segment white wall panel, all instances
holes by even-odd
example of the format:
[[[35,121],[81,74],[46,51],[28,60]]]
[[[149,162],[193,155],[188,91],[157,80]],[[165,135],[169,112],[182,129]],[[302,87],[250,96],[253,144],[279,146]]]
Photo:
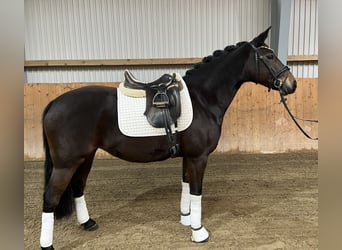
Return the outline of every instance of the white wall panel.
[[[166,58],[201,57],[211,54],[215,50],[243,40],[249,40],[269,26],[271,17],[271,0],[116,0],[25,0],[25,60],[89,59]],[[317,54],[317,0],[293,0],[289,45],[289,55]],[[25,71],[27,82],[121,81],[123,73],[123,67],[111,67],[101,68],[97,67],[81,68],[74,67],[70,68],[30,68]],[[134,67],[136,76],[146,80],[151,80],[158,77],[162,72],[172,72],[176,70],[184,72],[187,67],[177,66],[153,66],[149,67]],[[290,65],[294,70],[301,71],[301,65]],[[310,70],[303,70],[309,74]]]
[[[317,0],[293,0],[292,5],[290,25],[289,48],[289,55],[318,55],[318,24],[317,26],[318,19],[318,15]]]
[[[89,59],[134,58],[185,57],[208,55],[211,51],[242,40],[248,39],[269,26],[269,0],[256,1],[228,0],[118,0],[27,0],[25,7],[26,32],[25,37],[25,54],[26,60],[50,59]]]
[[[317,62],[291,62],[289,65],[291,71],[295,77],[300,78],[318,78],[318,66]]]
[[[289,44],[288,55],[318,55],[318,5],[317,0],[292,0],[292,6],[290,24]],[[304,62],[302,63],[290,63],[290,67],[292,71],[296,77],[311,77],[318,78],[318,62]]]

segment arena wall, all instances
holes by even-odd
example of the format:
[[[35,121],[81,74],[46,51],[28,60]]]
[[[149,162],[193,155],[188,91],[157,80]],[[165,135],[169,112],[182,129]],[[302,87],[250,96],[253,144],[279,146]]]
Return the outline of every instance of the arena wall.
[[[273,153],[300,150],[318,150],[318,142],[307,139],[298,129],[289,117],[280,101],[279,94],[274,91],[269,92],[263,86],[248,82],[242,86],[226,113],[222,129],[222,134],[216,152]],[[105,83],[97,83],[93,83],[47,84],[39,83],[24,84],[24,154],[25,160],[36,159],[42,159],[44,155],[42,143],[42,139],[41,116],[44,108],[49,102],[59,95],[67,91],[87,85],[103,85],[117,87],[117,82]],[[288,96],[288,104],[290,108],[297,117],[312,118],[317,118],[318,112],[318,100],[317,96],[318,84],[318,78],[300,78],[298,81],[298,87],[295,94]],[[314,136],[318,136],[318,125],[304,122],[300,122],[306,131]],[[105,151],[98,150],[97,157],[102,158],[110,157]]]

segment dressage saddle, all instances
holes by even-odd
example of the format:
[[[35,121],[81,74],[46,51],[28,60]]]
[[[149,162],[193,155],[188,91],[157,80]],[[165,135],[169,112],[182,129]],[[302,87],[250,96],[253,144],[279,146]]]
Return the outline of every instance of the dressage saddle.
[[[145,91],[146,95],[146,108],[144,113],[150,125],[157,128],[165,128],[170,145],[170,151],[172,156],[175,157],[179,152],[179,145],[175,141],[175,135],[170,128],[173,123],[177,129],[177,121],[181,113],[181,104],[180,93],[181,87],[179,82],[176,78],[175,74],[172,75],[168,74],[164,74],[156,80],[151,82],[145,82],[138,80],[127,70],[125,70],[124,75],[125,78],[124,83],[124,87],[127,88],[141,90]]]
[[[124,74],[125,78],[124,85],[127,88],[138,89],[146,91],[146,107],[144,115],[146,116],[148,121],[153,127],[160,128],[164,128],[168,125],[176,124],[178,118],[179,118],[181,111],[179,88],[178,83],[172,75],[166,74],[162,75],[159,79],[151,82],[143,82],[134,78],[132,74],[127,70],[126,70]]]

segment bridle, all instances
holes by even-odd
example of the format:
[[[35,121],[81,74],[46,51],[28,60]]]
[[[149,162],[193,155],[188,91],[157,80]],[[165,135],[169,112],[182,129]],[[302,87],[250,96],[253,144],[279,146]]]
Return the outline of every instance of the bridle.
[[[259,50],[262,49],[266,49],[270,51],[274,54],[274,51],[270,48],[266,46],[255,47],[252,43],[249,43],[253,49],[255,54],[255,61],[257,69],[257,72],[260,73],[259,61],[261,61],[265,66],[271,74],[273,76],[272,81],[272,86],[279,90],[281,86],[281,84],[285,82],[287,78],[287,77],[282,81],[279,80],[279,77],[283,74],[288,71],[290,71],[289,67],[285,65],[278,71],[277,72],[273,71],[269,64],[266,62],[264,56],[259,53]]]
[[[318,123],[318,120],[308,119],[303,119],[295,117],[290,111],[288,107],[286,102],[286,98],[284,96],[281,92],[281,88],[282,84],[286,81],[287,77],[281,81],[279,78],[281,75],[288,71],[290,71],[289,67],[285,65],[278,71],[277,72],[273,71],[269,64],[265,61],[264,56],[260,55],[259,50],[262,49],[266,49],[272,51],[272,53],[274,53],[272,49],[266,46],[255,47],[252,43],[249,43],[253,49],[255,54],[255,61],[257,69],[258,74],[260,74],[259,61],[261,61],[265,66],[271,74],[273,76],[272,80],[272,84],[274,88],[278,90],[281,100],[280,102],[283,103],[284,106],[293,121],[303,134],[308,138],[314,140],[318,140],[318,137],[314,137],[314,138],[307,134],[297,121],[298,120],[299,120]],[[272,87],[269,87],[269,92],[271,88]]]

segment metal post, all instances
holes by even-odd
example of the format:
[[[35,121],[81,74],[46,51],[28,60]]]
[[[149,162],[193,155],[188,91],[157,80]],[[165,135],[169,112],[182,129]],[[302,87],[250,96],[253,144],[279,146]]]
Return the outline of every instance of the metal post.
[[[288,49],[289,31],[290,22],[291,8],[292,0],[271,0],[271,23],[272,27],[270,44],[281,61],[285,64],[287,64]]]

